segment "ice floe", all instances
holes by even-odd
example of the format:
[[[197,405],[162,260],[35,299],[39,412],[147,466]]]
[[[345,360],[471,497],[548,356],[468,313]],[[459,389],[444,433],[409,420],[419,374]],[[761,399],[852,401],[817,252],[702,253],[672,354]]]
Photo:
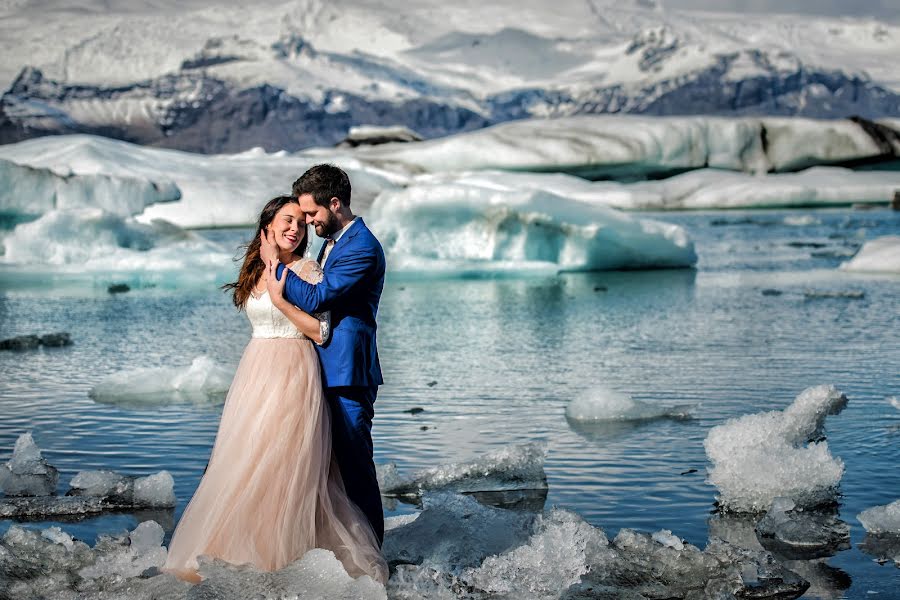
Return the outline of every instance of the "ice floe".
[[[420,496],[424,491],[449,490],[456,492],[472,492],[547,489],[544,465],[545,447],[538,443],[529,443],[521,445],[505,447],[487,453],[472,461],[442,465],[403,475],[398,472],[395,463],[377,466],[379,484],[382,494],[388,496]]]
[[[142,477],[123,475],[110,471],[80,471],[73,479],[65,496],[55,496],[59,474],[58,470],[47,462],[42,456],[30,433],[24,433],[17,439],[12,458],[7,464],[0,468],[0,488],[4,495],[0,500],[0,518],[14,518],[22,520],[39,520],[62,516],[94,514],[109,510],[161,508],[171,508],[175,506],[174,481],[170,473],[165,471]]]
[[[692,411],[696,408],[696,404],[669,405],[661,405],[635,400],[628,395],[600,387],[595,387],[577,396],[571,400],[566,409],[566,418],[582,422],[609,421],[639,421],[666,418],[682,419],[690,417]]]
[[[142,368],[118,372],[104,378],[89,391],[89,396],[98,402],[136,407],[182,402],[207,403],[218,403],[223,400],[230,386],[234,373],[233,369],[226,368],[208,356],[200,356],[193,359],[189,366],[173,367]]]
[[[470,271],[577,271],[691,266],[697,261],[694,248],[683,227],[635,217],[601,206],[578,201],[548,192],[510,188],[499,181],[469,183],[421,182],[402,189],[385,191],[373,203],[368,223],[384,245],[393,269],[408,270],[465,272]]]
[[[179,271],[191,268],[231,271],[233,254],[194,233],[184,230],[165,221],[156,220],[146,224],[95,208],[51,210],[34,221],[20,224],[0,241],[4,250],[0,262],[21,269],[44,270],[48,267],[56,270],[81,272],[148,271]]]
[[[842,264],[840,268],[847,271],[868,272],[900,273],[900,236],[884,236],[866,242],[852,259]]]
[[[769,550],[777,551],[780,555],[798,559],[807,559],[828,556],[850,547],[850,536],[848,524],[838,518],[835,510],[804,510],[796,506],[790,499],[779,497],[774,500],[764,517],[757,522],[756,531],[761,543]]]
[[[889,504],[870,508],[860,513],[857,518],[863,525],[866,531],[873,534],[891,534],[900,535],[900,499]]]
[[[0,468],[0,489],[7,496],[38,496],[55,494],[60,472],[43,458],[41,451],[34,441],[31,433],[24,433],[17,438],[11,459]]]
[[[638,177],[708,167],[753,173],[791,170],[882,155],[884,150],[857,124],[849,120],[822,120],[795,118],[653,117],[626,115],[583,115],[563,118],[518,120],[475,131],[414,144],[390,145],[359,149],[354,156],[431,172],[488,169],[567,172],[590,178]]]
[[[263,205],[272,197],[290,192],[291,183],[313,164],[333,160],[348,171],[352,180],[354,206],[364,209],[378,193],[399,176],[387,174],[376,168],[364,166],[351,157],[336,155],[326,157],[289,155],[283,152],[268,154],[259,148],[237,154],[212,156],[141,146],[89,135],[44,137],[0,147],[0,158],[21,168],[0,172],[0,177],[7,174],[11,180],[0,180],[1,200],[12,209],[28,205],[28,214],[35,214],[36,207],[57,209],[88,206],[101,208],[118,216],[141,215],[141,220],[163,219],[182,227],[249,225],[255,222]],[[60,176],[79,183],[64,207],[53,201],[58,188],[70,193],[59,182]],[[30,170],[34,177],[22,176],[21,169]],[[154,194],[158,194],[158,201],[149,204]]]
[[[848,399],[832,385],[822,385],[805,389],[786,410],[764,412],[731,419],[711,429],[704,443],[707,456],[713,465],[709,472],[709,480],[719,490],[718,501],[723,510],[758,512],[767,510],[778,496],[790,499],[797,507],[808,508],[834,501],[844,470],[843,461],[832,456],[823,438],[823,428],[826,416],[839,413],[846,405]]]
[[[776,562],[772,556],[763,551],[742,549],[715,539],[702,551],[666,531],[647,534],[623,528],[611,543],[602,530],[587,523],[577,514],[560,509],[534,514],[482,506],[470,498],[443,493],[426,495],[424,512],[412,523],[392,529],[386,536],[384,552],[395,570],[387,586],[391,598],[465,598],[471,600],[494,598],[564,599],[665,597],[670,598],[701,597],[703,593],[725,597],[755,593],[760,597],[798,597],[809,584]]]

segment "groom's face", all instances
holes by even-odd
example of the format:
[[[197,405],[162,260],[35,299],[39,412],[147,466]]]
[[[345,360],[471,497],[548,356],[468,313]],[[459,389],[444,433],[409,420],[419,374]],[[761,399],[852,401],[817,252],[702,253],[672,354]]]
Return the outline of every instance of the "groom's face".
[[[317,236],[324,238],[336,232],[340,229],[339,222],[336,215],[336,211],[340,209],[340,201],[335,198],[332,199],[328,206],[322,206],[315,202],[314,197],[310,194],[301,194],[298,198],[300,208],[305,215],[307,224],[313,225]]]

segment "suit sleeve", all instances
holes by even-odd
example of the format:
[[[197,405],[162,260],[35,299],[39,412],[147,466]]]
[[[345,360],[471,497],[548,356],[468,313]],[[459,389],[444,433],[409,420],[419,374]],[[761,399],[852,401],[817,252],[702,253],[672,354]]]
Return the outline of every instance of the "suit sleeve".
[[[375,270],[377,258],[374,253],[368,252],[345,253],[333,262],[329,262],[322,281],[315,285],[308,283],[288,269],[284,294],[286,299],[302,310],[310,314],[331,310],[335,303],[361,283]],[[280,278],[285,265],[279,264],[276,275]]]

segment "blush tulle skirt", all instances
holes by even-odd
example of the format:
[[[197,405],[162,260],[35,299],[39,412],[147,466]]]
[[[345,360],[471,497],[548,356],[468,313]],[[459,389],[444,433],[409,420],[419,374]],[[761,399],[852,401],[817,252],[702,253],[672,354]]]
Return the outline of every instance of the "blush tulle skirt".
[[[199,582],[197,557],[204,554],[235,564],[250,563],[260,570],[275,571],[302,557],[311,548],[332,550],[351,576],[369,575],[383,584],[387,579],[387,567],[373,532],[362,512],[347,497],[336,462],[332,459],[330,412],[323,395],[318,358],[309,339],[253,339],[246,347],[225,401],[219,428],[207,470],[173,534],[164,570],[190,581]]]

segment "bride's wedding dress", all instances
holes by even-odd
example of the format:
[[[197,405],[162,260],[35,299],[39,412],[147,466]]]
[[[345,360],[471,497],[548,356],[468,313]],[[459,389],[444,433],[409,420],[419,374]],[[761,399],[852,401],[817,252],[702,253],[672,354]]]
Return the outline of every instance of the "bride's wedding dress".
[[[330,412],[324,399],[318,358],[312,343],[273,304],[265,291],[259,298],[251,295],[244,306],[254,332],[245,350],[228,393],[208,468],[173,534],[164,570],[197,583],[197,555],[208,555],[235,564],[250,563],[261,570],[274,571],[298,559],[313,547],[332,550],[352,577],[367,574],[384,584],[388,570],[371,527],[362,512],[348,499],[336,461],[332,459]],[[315,260],[301,259],[290,268],[310,283],[321,282],[322,272]],[[329,325],[327,316],[321,316],[324,335]]]

